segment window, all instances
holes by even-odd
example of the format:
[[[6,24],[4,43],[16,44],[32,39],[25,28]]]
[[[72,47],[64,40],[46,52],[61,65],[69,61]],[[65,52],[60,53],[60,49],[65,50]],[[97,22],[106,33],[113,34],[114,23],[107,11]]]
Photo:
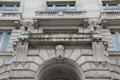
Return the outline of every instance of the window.
[[[109,8],[118,8],[118,4],[109,4]]]
[[[0,5],[0,12],[2,10],[3,6],[4,5]]]
[[[69,7],[69,9],[75,9],[75,5],[74,4],[70,4]]]
[[[0,32],[0,51],[1,51],[5,52],[7,49],[9,40],[10,40],[11,33],[9,32]]]
[[[14,5],[6,5],[5,7],[5,11],[14,11],[15,8]]]
[[[118,41],[119,41],[118,38],[117,34],[115,33],[117,32],[111,32],[113,41],[114,47],[116,51],[120,51],[120,45]]]
[[[120,10],[117,8],[119,8],[118,4],[103,4],[104,11],[105,10]]]
[[[0,41],[1,43],[2,36],[2,32],[0,32]]]
[[[53,5],[48,5],[47,9],[49,10],[53,10]]]
[[[6,11],[10,11],[8,12],[15,11],[19,11],[20,5],[18,4],[14,5],[0,5],[0,11],[3,11],[1,10]]]
[[[64,4],[48,4],[47,6],[47,10],[71,10],[75,9],[75,4],[66,4],[62,3]]]
[[[16,7],[16,11],[19,11],[20,5],[16,5],[15,9]]]
[[[106,4],[103,4],[103,8],[106,9],[107,8]]]
[[[67,5],[56,5],[55,9],[67,9]]]

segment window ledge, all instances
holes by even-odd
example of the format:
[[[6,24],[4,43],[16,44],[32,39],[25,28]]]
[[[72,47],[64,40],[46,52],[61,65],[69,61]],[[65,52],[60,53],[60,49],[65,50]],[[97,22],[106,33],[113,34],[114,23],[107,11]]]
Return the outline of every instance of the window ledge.
[[[120,56],[120,51],[108,51],[108,55],[111,56]]]
[[[0,52],[0,56],[13,56],[13,52],[7,51],[5,52]]]

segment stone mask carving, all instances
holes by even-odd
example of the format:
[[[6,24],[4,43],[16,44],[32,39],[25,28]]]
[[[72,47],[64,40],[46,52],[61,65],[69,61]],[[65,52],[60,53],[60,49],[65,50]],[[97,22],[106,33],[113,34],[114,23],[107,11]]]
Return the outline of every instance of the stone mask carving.
[[[57,45],[56,48],[56,57],[59,58],[63,58],[64,54],[64,46],[62,45]]]

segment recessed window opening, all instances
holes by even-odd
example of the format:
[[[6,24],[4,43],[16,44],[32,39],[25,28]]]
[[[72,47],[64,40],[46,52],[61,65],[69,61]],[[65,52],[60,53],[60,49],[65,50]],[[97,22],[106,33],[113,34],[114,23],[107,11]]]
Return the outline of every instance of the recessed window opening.
[[[75,4],[73,3],[50,3],[52,4],[47,4],[47,10],[74,10],[75,8]]]
[[[53,5],[48,5],[47,8],[48,10],[52,10],[53,9]]]
[[[118,4],[109,4],[109,8],[118,8]]]
[[[15,11],[19,11],[20,7],[20,5],[18,4],[1,4],[0,7],[0,11],[6,11],[10,12]]]
[[[0,31],[0,51],[5,52],[7,50],[9,41],[10,40],[11,32],[4,31]]]
[[[69,7],[69,9],[75,9],[75,5],[74,4],[70,4]]]
[[[57,5],[56,4],[55,9],[67,9],[67,5]]]
[[[116,9],[116,11],[119,7],[117,3],[103,3],[103,7],[106,11],[106,9],[112,10]]]
[[[116,51],[120,51],[120,32],[116,31],[112,31],[111,33],[114,46],[114,50]]]

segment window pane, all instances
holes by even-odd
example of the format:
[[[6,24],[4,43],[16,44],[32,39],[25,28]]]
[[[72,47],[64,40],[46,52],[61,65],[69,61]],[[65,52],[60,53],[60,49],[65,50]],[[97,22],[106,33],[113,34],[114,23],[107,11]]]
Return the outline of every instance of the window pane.
[[[103,8],[106,9],[107,8],[106,5],[107,4],[103,4]]]
[[[116,4],[109,4],[109,8],[118,8],[118,5]]]
[[[8,46],[8,44],[10,37],[11,33],[7,33],[5,37],[5,40],[1,50],[4,51],[6,51]]]
[[[19,11],[20,5],[17,5],[16,7],[16,11]]]
[[[67,9],[67,6],[65,5],[56,5],[56,9]]]
[[[14,5],[6,5],[5,7],[5,11],[13,11],[14,9]]]
[[[0,5],[0,12],[2,10],[3,6],[4,5]]]
[[[75,9],[75,5],[73,4],[72,6],[72,3],[69,7],[69,9]]]
[[[2,38],[2,34],[4,33],[0,32],[0,42]]]
[[[47,9],[50,10],[54,9],[53,8],[53,5],[48,5]]]
[[[120,51],[120,44],[118,42],[117,37],[115,33],[115,32],[110,33],[112,34],[112,37],[114,45],[116,51]]]

